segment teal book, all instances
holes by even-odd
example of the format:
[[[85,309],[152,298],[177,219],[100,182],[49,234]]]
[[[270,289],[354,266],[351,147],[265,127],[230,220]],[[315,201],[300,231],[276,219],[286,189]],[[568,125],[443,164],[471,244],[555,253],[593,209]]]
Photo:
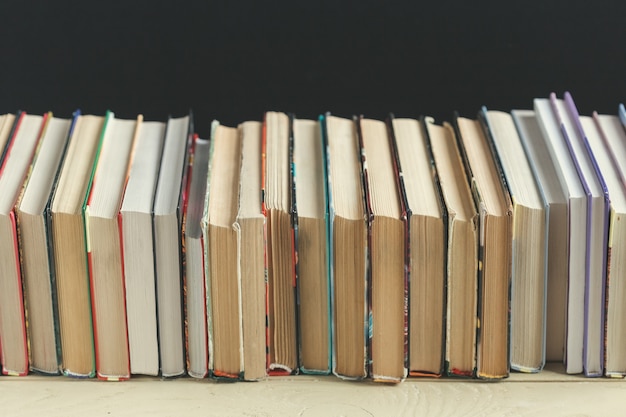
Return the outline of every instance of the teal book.
[[[331,319],[330,296],[328,240],[328,214],[325,151],[320,120],[309,120],[292,118],[293,130],[293,175],[295,211],[295,224],[297,260],[296,266],[298,287],[299,355],[300,371],[305,374],[328,374],[331,370]]]

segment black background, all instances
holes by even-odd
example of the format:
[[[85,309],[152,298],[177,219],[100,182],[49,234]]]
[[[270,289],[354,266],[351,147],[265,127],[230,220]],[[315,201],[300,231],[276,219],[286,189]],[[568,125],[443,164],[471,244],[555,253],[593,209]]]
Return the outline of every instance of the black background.
[[[212,118],[230,126],[249,119],[261,119],[265,110],[293,111],[301,118],[312,118],[327,110],[344,117],[359,113],[382,120],[390,110],[398,116],[433,115],[439,120],[449,119],[454,109],[472,117],[483,104],[491,109],[532,108],[532,98],[571,90],[581,113],[616,113],[618,103],[626,100],[626,2],[558,1],[528,2],[418,1],[326,1],[166,2],[162,1],[36,2],[14,0],[0,5],[0,114],[21,109],[35,114],[51,110],[59,117],[69,117],[76,107],[87,113],[103,114],[109,108],[119,117],[131,118],[142,112],[147,120],[163,120],[169,115],[182,115],[193,108],[198,133],[206,137]]]

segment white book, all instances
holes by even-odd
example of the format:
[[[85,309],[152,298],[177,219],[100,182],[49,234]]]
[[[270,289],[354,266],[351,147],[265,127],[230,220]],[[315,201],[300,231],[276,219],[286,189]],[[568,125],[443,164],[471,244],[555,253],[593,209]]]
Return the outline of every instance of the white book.
[[[626,136],[617,116],[609,115],[600,116],[595,112],[592,117],[580,117],[581,124],[584,130],[591,150],[600,168],[610,196],[610,216],[607,247],[606,302],[606,324],[604,366],[606,376],[621,377],[626,376],[626,334],[623,330],[626,323],[626,294],[621,289],[625,285],[626,271],[626,186],[624,180],[624,171],[620,170],[618,155],[624,158],[626,154]]]
[[[154,218],[155,266],[157,290],[157,311],[161,373],[163,377],[173,377],[185,374],[185,362],[183,324],[181,243],[182,207],[183,189],[186,183],[187,158],[190,138],[190,116],[170,118],[167,124],[160,172],[154,202]]]
[[[133,150],[134,154],[120,212],[123,247],[128,336],[131,374],[159,375],[159,368],[154,253],[152,221],[152,209],[159,170],[165,131],[165,122],[142,122]]]
[[[587,197],[577,171],[576,166],[561,132],[560,125],[553,110],[549,99],[534,99],[534,108],[551,157],[556,163],[556,171],[568,201],[568,270],[566,344],[565,355],[566,372],[571,374],[582,373],[583,367],[584,301],[586,273],[587,231]]]
[[[608,194],[603,178],[588,144],[583,130],[580,124],[578,112],[570,94],[566,92],[563,99],[557,99],[555,95],[551,94],[551,103],[559,121],[565,139],[575,164],[588,201],[587,222],[587,234],[585,292],[584,304],[577,306],[584,309],[583,369],[586,376],[599,376],[603,375],[604,333],[604,294],[606,271],[606,257],[608,226]]]

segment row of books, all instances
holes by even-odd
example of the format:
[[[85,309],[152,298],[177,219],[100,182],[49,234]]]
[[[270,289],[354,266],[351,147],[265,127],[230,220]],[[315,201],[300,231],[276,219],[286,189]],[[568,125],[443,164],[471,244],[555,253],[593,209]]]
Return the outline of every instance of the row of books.
[[[482,108],[475,119],[454,115],[452,123],[390,117],[385,122],[362,117],[344,118],[326,114],[309,121],[279,112],[266,112],[263,122],[249,121],[232,128],[213,122],[209,141],[195,136],[192,115],[161,122],[117,119],[111,111],[104,116],[75,114],[72,119],[16,113],[0,116],[0,358],[4,375],[26,375],[29,371],[113,380],[127,379],[133,374],[255,380],[271,375],[310,373],[396,383],[408,376],[461,376],[501,380],[512,370],[538,373],[547,361],[563,361],[569,374],[626,376],[626,307],[623,288],[626,277],[626,112],[621,105],[619,115],[580,116],[570,94],[534,100],[534,110],[493,111]]]

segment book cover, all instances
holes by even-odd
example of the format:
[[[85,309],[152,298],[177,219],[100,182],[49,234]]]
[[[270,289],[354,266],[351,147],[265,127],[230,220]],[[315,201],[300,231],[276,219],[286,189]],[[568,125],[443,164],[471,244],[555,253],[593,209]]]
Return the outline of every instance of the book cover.
[[[624,173],[620,171],[618,159],[624,155],[626,137],[617,116],[611,115],[599,115],[595,111],[591,117],[585,116],[578,117],[595,160],[600,168],[610,196],[609,205],[609,222],[606,252],[606,277],[604,310],[605,328],[603,345],[604,351],[604,376],[622,378],[626,373],[626,358],[623,347],[625,342],[623,329],[624,305],[623,292],[619,290],[624,276],[623,265],[626,258],[626,225],[623,221],[626,214],[626,189],[624,179]]]
[[[130,377],[130,365],[122,244],[123,232],[120,220],[120,210],[132,160],[131,152],[143,120],[141,115],[136,119],[125,120],[116,118],[112,111],[107,111],[102,134],[101,145],[97,154],[91,181],[84,207],[88,268],[90,281],[96,362],[96,372],[99,379],[108,380],[124,380]]]
[[[201,226],[201,220],[204,209],[208,170],[209,152],[210,148],[209,141],[195,136],[194,139],[193,152],[188,170],[187,203],[184,212],[184,235],[185,273],[184,277],[185,313],[185,324],[187,363],[187,370],[189,375],[196,378],[204,378],[208,373],[208,343],[207,326],[205,260],[204,251],[205,246]]]
[[[328,242],[327,229],[328,225],[327,198],[324,151],[320,120],[293,119],[292,174],[293,189],[292,200],[294,208],[294,227],[296,247],[296,272],[299,333],[299,354],[300,372],[307,374],[328,374],[331,370],[331,335],[330,296],[327,246]]]
[[[266,260],[267,282],[267,331],[268,361],[267,366],[269,375],[282,375],[295,373],[298,369],[298,348],[296,295],[297,287],[295,272],[295,250],[292,194],[293,190],[289,173],[292,168],[289,162],[291,129],[289,119],[285,113],[275,112],[266,112],[264,119],[262,149],[263,165],[262,192],[263,200],[262,205],[266,220]]]
[[[18,239],[20,250],[20,261],[23,284],[25,316],[29,350],[29,363],[30,371],[50,375],[59,375],[61,360],[55,297],[53,275],[49,262],[48,231],[46,227],[45,206],[50,197],[50,193],[66,147],[71,120],[54,118],[51,112],[45,114],[45,120],[42,124],[42,133],[15,209],[17,217]]]
[[[369,312],[368,347],[368,372],[373,381],[396,383],[401,381],[406,377],[407,315],[406,234],[407,226],[406,213],[396,181],[396,174],[388,131],[384,122],[361,117],[354,117],[362,163],[367,224],[368,258],[368,308]]]
[[[186,196],[184,191],[187,180],[188,160],[193,138],[193,114],[177,118],[170,117],[167,123],[163,152],[154,202],[153,233],[153,242],[155,249],[155,269],[156,275],[159,346],[161,373],[163,377],[175,377],[185,374],[184,327],[182,280],[183,273],[182,234],[182,214]]]
[[[132,161],[119,215],[123,264],[124,269],[123,273],[125,289],[130,365],[131,374],[159,375],[159,349],[157,329],[157,316],[153,229],[153,206],[165,135],[166,123],[157,121],[143,121],[132,151]]]
[[[603,375],[604,353],[604,337],[605,325],[604,316],[606,273],[606,264],[609,206],[609,196],[603,176],[591,151],[585,133],[580,124],[579,115],[570,92],[565,92],[563,100],[559,100],[553,92],[550,96],[550,102],[579,177],[588,201],[586,221],[586,249],[585,256],[586,262],[584,292],[583,370],[586,376],[599,376]]]
[[[429,142],[426,137],[424,116],[420,120],[398,119],[391,113],[386,123],[392,148],[396,182],[400,192],[403,216],[406,217],[406,251],[405,255],[406,293],[409,308],[405,320],[407,334],[406,359],[409,376],[441,377],[444,366],[446,304],[445,261],[445,251],[447,215],[442,195],[438,176]]]
[[[16,117],[15,124],[7,145],[5,157],[0,168],[0,234],[1,238],[0,265],[0,337],[2,374],[22,376],[28,374],[29,366],[26,321],[24,313],[23,288],[17,225],[16,204],[25,184],[25,180],[46,120],[47,116],[28,115],[20,111]]]
[[[478,281],[478,311],[476,371],[476,377],[483,379],[495,379],[506,378],[509,373],[510,294],[512,242],[512,205],[503,172],[498,160],[493,158],[494,152],[484,135],[484,128],[479,120],[465,119],[455,113],[454,122],[461,155],[479,216]]]
[[[554,114],[550,100],[545,98],[534,99],[534,109],[537,121],[541,129],[544,146],[554,163],[555,171],[567,202],[567,227],[561,233],[561,239],[567,240],[567,276],[565,308],[566,314],[564,352],[564,361],[567,373],[574,374],[583,372],[583,349],[584,311],[585,283],[586,279],[587,213],[588,201],[576,168],[562,134],[560,125]]]
[[[329,237],[332,316],[332,364],[333,374],[343,379],[358,380],[367,377],[367,343],[369,324],[367,301],[367,230],[362,168],[355,124],[353,120],[336,117],[327,112],[322,119],[322,132],[326,148],[328,200],[329,208]]]
[[[476,372],[476,341],[478,321],[477,315],[478,265],[478,216],[459,151],[455,132],[452,126],[446,122],[438,126],[431,117],[424,119],[425,133],[431,148],[438,174],[442,194],[447,212],[446,237],[446,302],[444,374],[448,376],[461,377],[473,377]]]
[[[69,129],[58,164],[54,173],[54,178],[50,186],[50,191],[44,209],[44,218],[46,234],[47,260],[49,271],[50,283],[50,287],[52,298],[52,304],[55,328],[56,348],[57,357],[59,361],[59,372],[64,373],[63,358],[62,354],[63,350],[63,346],[61,342],[61,331],[57,279],[56,264],[54,252],[54,243],[53,214],[52,208],[54,197],[67,155],[67,151],[79,119],[82,114],[78,108],[73,114]]]
[[[546,243],[547,239],[546,226],[546,209],[518,135],[511,115],[505,112],[489,111],[484,106],[479,114],[493,157],[503,174],[503,183],[510,194],[513,206],[511,299],[511,337],[510,346],[511,368],[523,372],[539,372],[545,364],[545,329],[546,315],[545,311],[547,282],[546,275]]]
[[[619,106],[618,111],[618,115],[621,122],[625,129],[626,129],[626,108],[622,102]]]

